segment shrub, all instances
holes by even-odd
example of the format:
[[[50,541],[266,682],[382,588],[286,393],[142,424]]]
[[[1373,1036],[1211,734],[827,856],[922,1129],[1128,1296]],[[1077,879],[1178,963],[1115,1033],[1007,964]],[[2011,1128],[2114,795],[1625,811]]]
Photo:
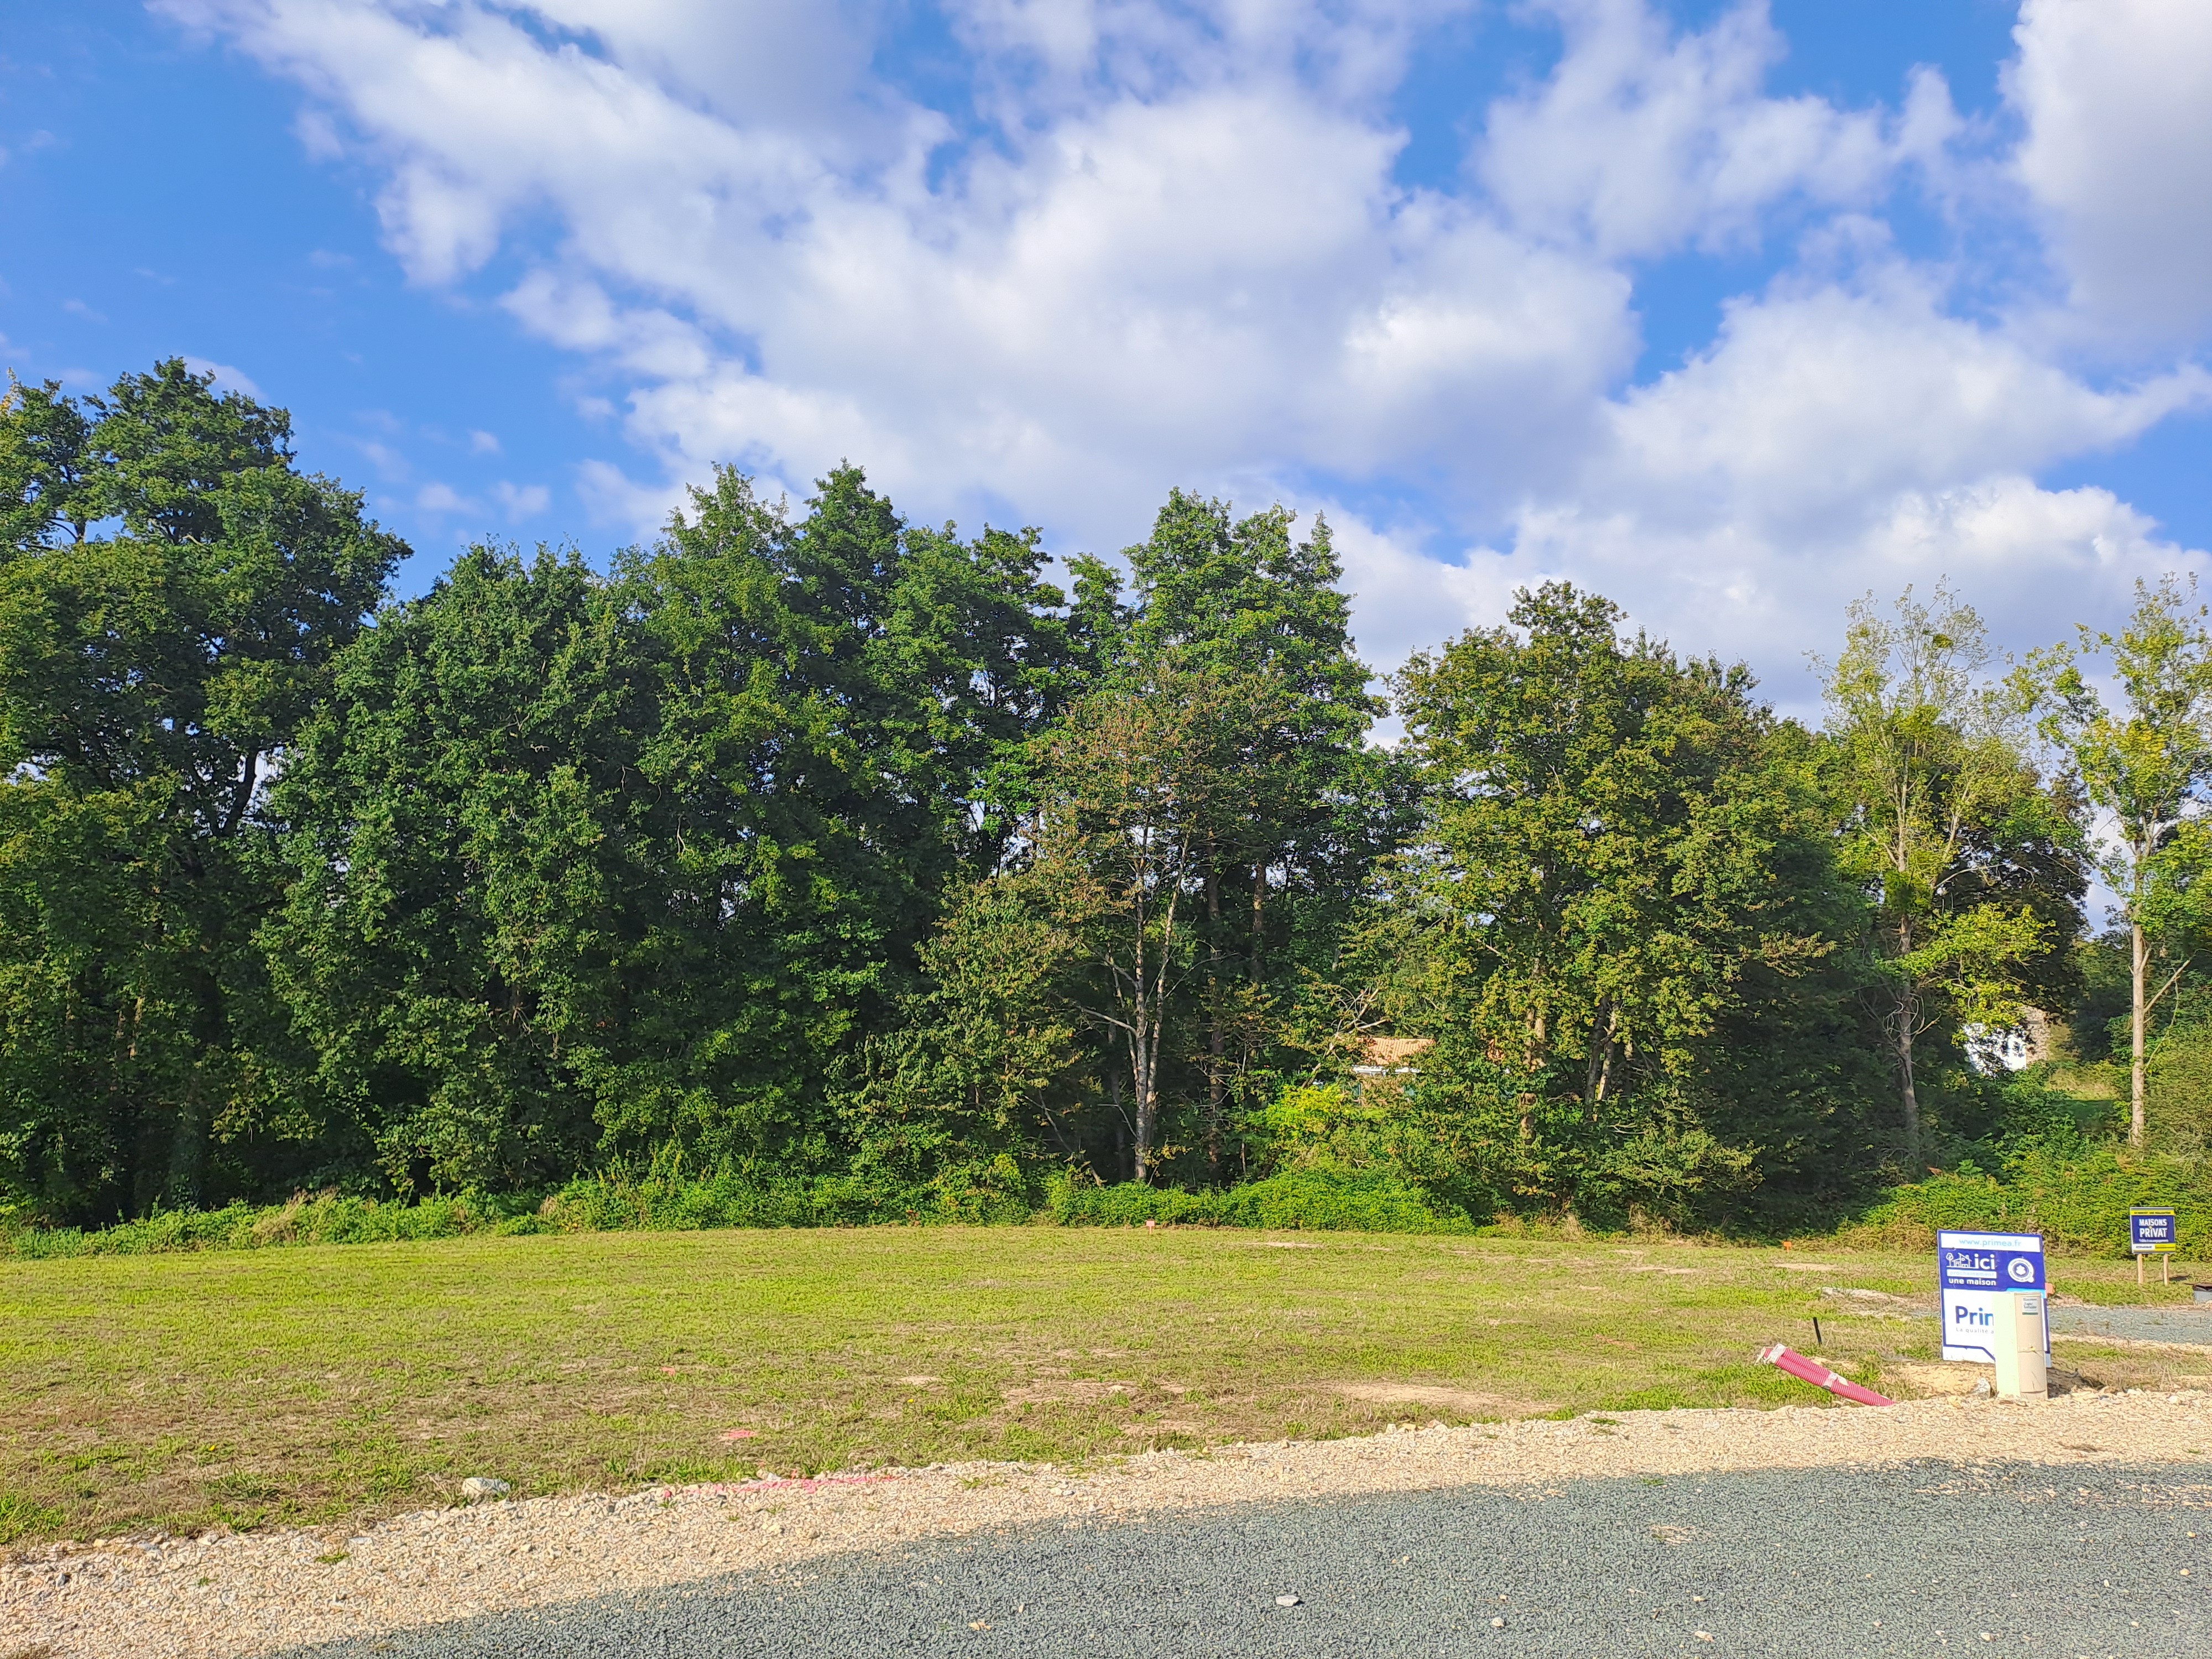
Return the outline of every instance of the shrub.
[[[2063,1141],[2016,1143],[2008,1154],[2001,1174],[1984,1171],[1968,1160],[1954,1171],[1893,1190],[1858,1221],[1838,1231],[1838,1243],[1870,1248],[1931,1249],[1938,1229],[2039,1231],[2053,1250],[2077,1255],[2125,1256],[2128,1253],[2128,1209],[2132,1206],[2157,1205],[2174,1209],[2183,1249],[2201,1251],[2212,1242],[2212,1166],[2200,1160],[2131,1156],[2123,1147]]]
[[[1468,1231],[1473,1225],[1464,1213],[1442,1208],[1425,1194],[1387,1171],[1296,1168],[1255,1182],[1218,1191],[1192,1192],[1125,1183],[1111,1187],[1084,1186],[1062,1175],[1050,1182],[1042,1218],[1069,1225],[1122,1225],[1153,1223],[1295,1230],[1348,1230],[1401,1232]]]

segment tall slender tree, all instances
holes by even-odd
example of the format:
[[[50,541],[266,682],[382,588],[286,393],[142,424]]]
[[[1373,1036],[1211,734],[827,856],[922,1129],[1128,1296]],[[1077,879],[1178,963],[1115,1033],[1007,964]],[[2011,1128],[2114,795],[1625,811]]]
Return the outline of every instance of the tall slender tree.
[[[1896,1068],[1906,1168],[1919,1166],[1924,1138],[1917,1054],[1922,1037],[1939,1022],[2010,1027],[2022,1019],[2023,998],[2079,931],[2071,904],[2081,886],[2065,877],[2063,860],[2021,859],[2023,851],[2069,846],[2075,832],[2062,802],[2045,789],[2025,755],[2024,704],[1991,673],[1986,629],[1975,611],[1941,585],[1925,602],[1906,590],[1887,617],[1867,598],[1851,605],[1843,653],[1825,668],[1830,781],[1840,822],[1842,865],[1861,881],[1874,907],[1880,1019]],[[2037,884],[2013,878],[2030,866],[2057,876],[2063,902],[2035,902]]]
[[[1064,928],[1080,939],[1097,989],[1084,1012],[1115,1037],[1127,1064],[1133,1179],[1151,1182],[1158,1175],[1164,1073],[1198,945],[1192,908],[1204,884],[1204,862],[1230,817],[1266,779],[1251,763],[1249,732],[1281,719],[1281,689],[1259,676],[1222,677],[1169,659],[1129,665],[1109,684],[1077,700],[1062,723],[1038,740],[1038,810],[1034,830],[1035,874]]]
[[[1274,711],[1243,733],[1241,761],[1255,787],[1210,823],[1196,854],[1203,969],[1200,1137],[1212,1176],[1222,1176],[1232,1093],[1273,1045],[1300,949],[1327,951],[1327,934],[1348,915],[1369,864],[1390,845],[1410,799],[1389,756],[1369,750],[1364,740],[1381,706],[1351,639],[1349,603],[1326,519],[1299,540],[1292,513],[1279,506],[1238,519],[1226,502],[1175,489],[1158,513],[1149,539],[1125,550],[1134,581],[1127,647],[1136,659],[1174,661],[1223,685],[1249,679],[1256,689],[1249,709]]]
[[[2043,697],[2042,732],[2072,762],[2093,803],[2112,817],[2116,837],[2098,862],[2100,872],[2120,897],[2130,943],[2130,1142],[2140,1148],[2146,1138],[2148,1021],[2154,1006],[2179,980],[2188,957],[2156,987],[2151,986],[2153,941],[2162,933],[2200,933],[2212,919],[2212,842],[2204,817],[2206,786],[2212,781],[2212,634],[2192,576],[2185,583],[2170,575],[2154,585],[2137,581],[2135,611],[2118,634],[2082,629],[2079,642],[2036,654],[2022,681]],[[2107,658],[2118,683],[2119,706],[2113,709],[2082,670],[2083,659]]]

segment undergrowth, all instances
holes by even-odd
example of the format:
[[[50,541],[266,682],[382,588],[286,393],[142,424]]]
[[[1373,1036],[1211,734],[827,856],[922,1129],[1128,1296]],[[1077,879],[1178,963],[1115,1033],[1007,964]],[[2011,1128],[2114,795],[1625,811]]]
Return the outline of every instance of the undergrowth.
[[[910,1224],[1192,1225],[1425,1233],[1472,1231],[1468,1217],[1438,1208],[1420,1192],[1385,1173],[1297,1170],[1231,1189],[1195,1193],[1127,1183],[1106,1188],[1055,1175],[1034,1194],[970,1182],[905,1189],[848,1176],[765,1183],[732,1170],[691,1177],[610,1174],[580,1179],[544,1196],[465,1194],[404,1202],[335,1193],[299,1194],[283,1205],[168,1211],[99,1230],[25,1226],[0,1233],[0,1252],[24,1259],[256,1249],[296,1244],[366,1243],[483,1235]]]

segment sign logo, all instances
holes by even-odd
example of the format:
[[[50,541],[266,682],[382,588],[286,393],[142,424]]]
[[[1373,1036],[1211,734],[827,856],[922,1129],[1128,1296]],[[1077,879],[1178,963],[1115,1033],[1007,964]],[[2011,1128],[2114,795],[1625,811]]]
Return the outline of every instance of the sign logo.
[[[1938,1235],[1939,1296],[1943,1333],[1942,1352],[1944,1359],[1990,1362],[1995,1358],[1990,1344],[2000,1317],[2010,1321],[2017,1300],[2020,1312],[2043,1318],[2043,1297],[2017,1296],[2017,1292],[2045,1291],[2044,1242],[2040,1235],[1942,1230]],[[2044,1346],[2048,1357],[2047,1326]]]

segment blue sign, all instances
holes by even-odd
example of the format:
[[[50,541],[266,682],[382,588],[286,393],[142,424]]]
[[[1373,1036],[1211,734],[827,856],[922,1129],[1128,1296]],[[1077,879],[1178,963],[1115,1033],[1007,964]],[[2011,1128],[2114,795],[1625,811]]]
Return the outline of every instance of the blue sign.
[[[1940,1306],[1942,1326],[1942,1357],[1948,1360],[1993,1362],[1992,1335],[1999,1310],[1996,1298],[2013,1291],[2042,1291],[2046,1289],[2042,1237],[2039,1235],[1942,1231],[1938,1234]],[[2047,1317],[2044,1347],[2048,1357]]]
[[[2039,1235],[1943,1231],[1938,1234],[1940,1281],[1943,1289],[1990,1291],[2045,1290],[2043,1241]]]
[[[2136,1206],[2130,1212],[2131,1252],[2136,1254],[2170,1253],[2179,1251],[2175,1212],[2170,1210]]]

